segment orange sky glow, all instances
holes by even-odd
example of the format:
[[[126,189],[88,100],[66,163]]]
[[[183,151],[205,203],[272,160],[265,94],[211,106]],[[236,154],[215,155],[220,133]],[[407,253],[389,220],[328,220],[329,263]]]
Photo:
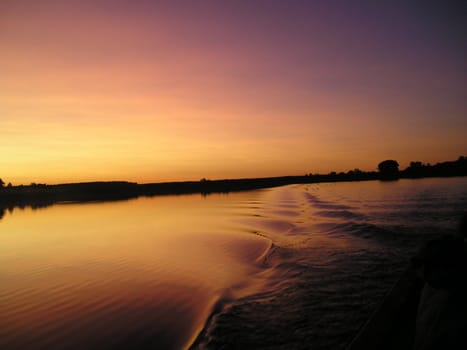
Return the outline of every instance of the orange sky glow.
[[[467,120],[465,23],[453,8],[416,7],[397,3],[384,5],[369,1],[352,6],[343,1],[202,1],[198,2],[110,1],[7,1],[0,2],[0,178],[14,184],[117,180],[148,182],[295,175],[355,169],[374,170],[380,160],[396,158],[403,167],[413,160],[432,162],[451,160],[467,153]]]

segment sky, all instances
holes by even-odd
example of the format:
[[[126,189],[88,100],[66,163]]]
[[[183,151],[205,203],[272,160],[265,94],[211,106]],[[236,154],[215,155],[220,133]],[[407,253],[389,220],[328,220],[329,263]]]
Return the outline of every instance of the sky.
[[[466,5],[460,1],[227,0],[223,1],[75,0],[64,1],[0,0],[0,179],[15,184],[116,180],[148,182],[297,175],[355,169],[374,170],[383,159],[396,159],[403,168],[411,161],[436,162],[455,159],[467,153],[467,78]]]

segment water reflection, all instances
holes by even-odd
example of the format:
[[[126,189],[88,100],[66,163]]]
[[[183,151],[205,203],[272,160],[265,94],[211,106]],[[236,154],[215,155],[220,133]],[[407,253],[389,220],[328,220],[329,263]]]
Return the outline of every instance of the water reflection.
[[[202,329],[213,308],[260,288],[253,276],[262,272],[261,259],[270,248],[271,241],[258,235],[247,235],[226,229],[225,225],[229,212],[225,207],[231,197],[219,195],[206,200],[199,196],[168,197],[148,199],[144,198],[125,203],[68,204],[51,207],[39,212],[28,209],[15,213],[2,222],[0,257],[2,285],[0,295],[0,347],[4,349],[65,348],[70,349],[124,347],[151,348],[179,349],[188,346]]]
[[[421,242],[437,234],[456,230],[458,217],[466,205],[467,178],[447,179],[403,180],[391,183],[374,182],[295,185],[241,193],[144,198],[123,202],[55,205],[39,211],[26,208],[5,216],[0,223],[0,349],[84,349],[153,348],[186,349],[202,330],[194,348],[272,348],[278,344],[284,348],[343,348],[370,314],[406,265],[411,254]]]

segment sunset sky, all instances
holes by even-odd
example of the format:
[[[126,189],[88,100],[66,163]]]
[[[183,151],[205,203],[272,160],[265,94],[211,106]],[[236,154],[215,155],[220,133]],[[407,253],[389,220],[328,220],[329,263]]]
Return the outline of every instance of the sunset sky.
[[[96,0],[44,1],[0,0],[0,179],[15,184],[38,182],[53,183],[104,180],[124,180],[146,182],[294,175],[354,169],[374,170],[380,160],[397,159],[403,168],[412,160],[434,163],[467,155],[467,71],[466,10],[462,1],[419,1],[250,0],[202,1]]]

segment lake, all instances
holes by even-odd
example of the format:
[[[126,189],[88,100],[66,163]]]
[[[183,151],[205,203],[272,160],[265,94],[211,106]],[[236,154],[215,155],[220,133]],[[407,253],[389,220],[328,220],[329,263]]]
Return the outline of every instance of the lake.
[[[445,233],[455,233],[460,216],[467,207],[467,178],[460,178],[328,183],[297,185],[226,194],[143,197],[128,201],[85,203],[63,203],[40,209],[16,208],[0,219],[0,349],[212,349],[257,348],[280,349],[337,349],[345,347],[407,266],[411,256],[424,241]]]

